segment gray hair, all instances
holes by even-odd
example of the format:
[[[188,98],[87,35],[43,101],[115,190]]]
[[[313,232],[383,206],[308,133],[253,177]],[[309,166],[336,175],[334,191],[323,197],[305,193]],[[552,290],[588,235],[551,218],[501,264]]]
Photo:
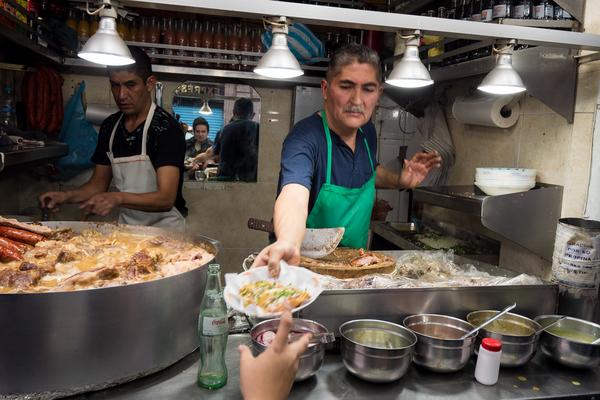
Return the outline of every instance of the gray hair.
[[[374,68],[376,72],[378,82],[382,82],[382,73],[380,63],[380,59],[377,53],[372,48],[362,45],[353,43],[344,46],[338,49],[331,57],[326,75],[327,81],[330,82],[340,71],[344,67],[353,63],[368,64]]]

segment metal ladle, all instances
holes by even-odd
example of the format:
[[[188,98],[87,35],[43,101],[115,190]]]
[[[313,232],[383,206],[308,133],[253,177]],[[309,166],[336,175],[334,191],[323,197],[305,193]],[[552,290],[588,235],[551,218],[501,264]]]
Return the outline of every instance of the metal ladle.
[[[507,307],[497,314],[491,318],[481,324],[477,327],[460,337],[459,340],[463,340],[475,333],[477,332],[484,327],[498,319],[505,314],[516,307],[516,303],[513,303],[513,304]]]
[[[542,328],[536,331],[535,331],[534,335],[537,335],[542,332],[553,326],[567,317],[566,314],[558,319]]]

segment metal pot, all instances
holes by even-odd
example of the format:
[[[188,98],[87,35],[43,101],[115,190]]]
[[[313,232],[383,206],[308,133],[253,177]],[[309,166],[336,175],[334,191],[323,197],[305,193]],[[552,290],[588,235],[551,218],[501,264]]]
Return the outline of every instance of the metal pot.
[[[561,331],[569,331],[583,334],[592,338],[600,338],[600,325],[585,320],[568,317],[540,334],[540,346],[543,353],[552,359],[566,366],[578,368],[593,368],[600,365],[600,344],[593,345],[560,336]],[[545,326],[559,318],[559,315],[544,315],[534,318],[540,325]]]
[[[304,380],[314,375],[320,368],[324,359],[325,347],[323,343],[311,343],[305,351],[300,357],[299,366],[295,376],[295,382]],[[263,345],[262,343],[258,342],[257,337],[263,333],[269,331],[276,331],[279,325],[279,319],[269,319],[256,325],[251,329],[250,333],[254,355],[256,356],[266,350],[267,346]],[[314,321],[302,319],[293,319],[292,332],[299,332],[324,333],[328,331],[326,327]]]
[[[390,382],[400,379],[406,372],[412,360],[412,354],[418,338],[408,329],[390,322],[377,320],[364,319],[349,321],[341,325],[339,329],[341,337],[341,353],[343,362],[348,371],[360,378],[372,382],[381,383]]]
[[[452,317],[434,314],[418,314],[404,318],[403,325],[414,333],[418,339],[415,349],[413,359],[414,363],[435,372],[453,372],[462,369],[467,363],[473,351],[476,340],[478,334],[474,334],[464,339],[458,339],[463,335],[475,328],[468,322]]]
[[[501,366],[506,367],[514,367],[523,365],[531,359],[536,351],[539,336],[534,333],[542,327],[538,323],[530,319],[520,315],[511,313],[506,314],[479,331],[476,348],[478,348],[483,338],[488,337],[494,338],[500,340],[502,344]],[[498,311],[488,310],[470,312],[467,316],[467,321],[473,325],[478,326],[498,313]],[[502,333],[499,332],[498,326],[502,327]]]
[[[206,268],[200,267],[184,273],[161,279],[123,286],[63,292],[8,294],[0,294],[0,394],[52,398],[108,387],[151,374],[176,362],[198,347],[197,320],[206,280]],[[48,222],[48,226],[55,228],[70,228],[77,232],[88,229],[109,232],[116,229],[134,233],[168,236],[200,244],[216,256],[219,242],[200,236],[185,235],[158,228],[84,222]]]

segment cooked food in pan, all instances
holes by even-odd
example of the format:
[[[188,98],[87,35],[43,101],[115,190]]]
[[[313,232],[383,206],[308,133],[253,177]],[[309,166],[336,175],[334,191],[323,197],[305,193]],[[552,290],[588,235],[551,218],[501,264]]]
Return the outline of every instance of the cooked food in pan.
[[[331,254],[319,259],[313,259],[306,257],[301,257],[300,266],[307,268],[319,274],[328,275],[343,279],[348,278],[354,278],[376,273],[389,273],[394,270],[395,264],[393,259],[381,253],[366,251],[362,249],[342,248],[337,248]]]
[[[298,307],[310,299],[310,295],[307,291],[298,289],[290,285],[283,285],[274,281],[258,281],[247,284],[241,287],[239,292],[245,307],[255,304],[268,312],[281,312],[288,308],[294,308]]]
[[[148,235],[117,230],[107,233],[103,233],[92,229],[77,233],[67,230],[53,230],[41,225],[25,224],[0,217],[0,293],[63,291],[122,285],[151,280],[182,273],[207,263],[215,256],[199,245],[169,237]]]

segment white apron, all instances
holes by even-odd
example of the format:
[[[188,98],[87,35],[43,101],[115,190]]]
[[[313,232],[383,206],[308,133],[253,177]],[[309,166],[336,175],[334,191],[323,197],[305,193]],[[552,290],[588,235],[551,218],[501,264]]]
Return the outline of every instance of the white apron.
[[[150,159],[146,152],[147,133],[153,117],[156,105],[152,103],[143,128],[141,155],[114,158],[112,150],[114,135],[123,115],[118,120],[113,128],[109,142],[109,150],[107,154],[111,164],[114,184],[119,191],[131,193],[148,193],[157,191],[157,175]],[[174,206],[169,212],[148,212],[125,208],[121,208],[119,214],[119,222],[126,224],[158,227],[181,231],[185,231],[185,219]]]

